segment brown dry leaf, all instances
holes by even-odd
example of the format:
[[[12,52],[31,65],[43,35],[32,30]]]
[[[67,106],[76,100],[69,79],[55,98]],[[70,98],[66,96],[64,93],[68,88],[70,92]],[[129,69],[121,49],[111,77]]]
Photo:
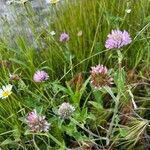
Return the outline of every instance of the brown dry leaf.
[[[127,81],[130,85],[131,83],[135,83],[139,80],[138,79],[137,80],[138,76],[136,72],[134,71],[136,70],[129,70],[127,73]]]
[[[0,60],[0,67],[5,67],[10,68],[12,64],[11,63],[10,61],[4,60]]]
[[[128,104],[124,104],[121,109],[121,115],[122,113],[121,120],[121,124],[123,124],[124,125],[128,123],[129,119],[129,118],[131,115],[132,109],[133,111],[133,106],[131,100]]]
[[[78,91],[80,90],[83,84],[83,80],[84,82],[82,73],[78,73],[75,75],[74,76],[69,82],[69,85],[74,89]]]

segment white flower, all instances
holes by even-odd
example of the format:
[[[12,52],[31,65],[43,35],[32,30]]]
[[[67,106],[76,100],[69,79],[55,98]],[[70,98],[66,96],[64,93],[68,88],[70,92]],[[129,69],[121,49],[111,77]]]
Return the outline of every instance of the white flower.
[[[50,34],[50,35],[54,36],[56,34],[55,31],[51,31]]]
[[[125,10],[127,14],[128,12],[128,15],[131,11],[131,9],[126,9],[127,10]]]
[[[10,84],[9,84],[5,86],[2,86],[2,89],[0,89],[0,98],[4,99],[8,97],[10,94],[11,96],[12,91],[11,91],[13,86]]]

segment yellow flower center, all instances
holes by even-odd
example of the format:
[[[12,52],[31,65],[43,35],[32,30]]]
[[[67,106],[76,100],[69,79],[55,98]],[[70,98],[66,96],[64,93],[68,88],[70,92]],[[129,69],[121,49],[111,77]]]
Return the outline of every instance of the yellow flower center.
[[[4,91],[2,95],[4,96],[2,97],[8,97],[11,93],[11,91]]]

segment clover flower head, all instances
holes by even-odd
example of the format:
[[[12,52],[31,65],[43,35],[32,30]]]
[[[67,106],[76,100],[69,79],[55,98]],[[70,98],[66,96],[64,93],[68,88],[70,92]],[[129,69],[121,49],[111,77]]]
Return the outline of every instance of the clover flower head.
[[[111,30],[113,31],[109,34],[105,44],[105,47],[109,49],[118,48],[120,48],[131,43],[132,41],[132,40],[128,32],[124,30],[125,31],[115,30]]]
[[[60,42],[65,42],[69,41],[70,38],[68,34],[64,32],[65,33],[61,33],[60,37],[59,41],[60,39]]]
[[[0,89],[0,98],[4,99],[11,95],[12,93],[12,87],[14,87],[10,84],[9,84],[5,86],[2,86],[2,89]]]
[[[34,132],[47,132],[49,129],[50,125],[51,124],[47,122],[45,118],[45,116],[41,116],[37,114],[36,110],[33,110],[33,111],[29,113],[26,119],[26,122],[30,130]]]
[[[72,115],[75,110],[74,106],[73,106],[70,104],[66,102],[65,102],[61,104],[58,110],[58,114],[61,118],[66,119],[67,119]]]
[[[94,85],[94,88],[101,88],[105,86],[111,86],[112,83],[113,85],[113,78],[109,75],[108,68],[107,70],[106,66],[100,65],[99,63],[99,65],[91,67],[91,72],[90,70],[91,76],[91,83],[93,87]]]
[[[36,71],[36,72],[33,77],[33,80],[36,82],[42,82],[48,80],[49,76],[48,75],[45,71],[41,71],[40,70]]]

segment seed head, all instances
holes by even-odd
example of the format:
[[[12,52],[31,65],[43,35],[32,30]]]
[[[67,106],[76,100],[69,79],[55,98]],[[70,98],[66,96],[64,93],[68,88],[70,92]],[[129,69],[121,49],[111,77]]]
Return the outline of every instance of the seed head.
[[[66,119],[67,119],[72,115],[75,110],[75,108],[70,104],[65,102],[61,104],[58,110],[58,114],[61,118]]]

